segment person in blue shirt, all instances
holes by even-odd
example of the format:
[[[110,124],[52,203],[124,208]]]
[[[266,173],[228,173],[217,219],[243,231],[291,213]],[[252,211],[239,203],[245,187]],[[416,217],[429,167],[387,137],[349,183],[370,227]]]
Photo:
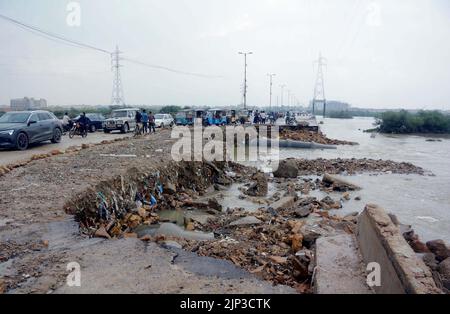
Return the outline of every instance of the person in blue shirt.
[[[142,117],[143,126],[143,130],[144,134],[147,134],[149,130],[148,129],[149,117],[146,111],[147,110],[143,110]]]

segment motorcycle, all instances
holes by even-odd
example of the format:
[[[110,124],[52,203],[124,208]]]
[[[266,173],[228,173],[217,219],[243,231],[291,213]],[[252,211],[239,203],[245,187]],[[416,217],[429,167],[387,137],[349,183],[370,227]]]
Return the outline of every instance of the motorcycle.
[[[71,138],[71,139],[76,135],[82,136],[83,138],[87,137],[88,133],[87,129],[86,128],[81,126],[81,124],[77,122],[78,123],[75,123],[69,133],[69,138]]]

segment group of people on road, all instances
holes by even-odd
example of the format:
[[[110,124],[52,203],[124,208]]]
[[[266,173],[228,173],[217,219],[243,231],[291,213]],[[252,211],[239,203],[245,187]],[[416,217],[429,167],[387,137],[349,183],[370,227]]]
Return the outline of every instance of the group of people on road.
[[[152,112],[147,113],[145,109],[141,111],[143,112],[138,111],[136,112],[135,119],[136,125],[138,129],[138,132],[143,134],[156,133],[156,130],[155,117]]]
[[[268,114],[264,111],[259,112],[257,109],[253,117],[253,124],[268,124],[266,123],[274,124],[277,118],[275,113],[273,112],[271,112]]]

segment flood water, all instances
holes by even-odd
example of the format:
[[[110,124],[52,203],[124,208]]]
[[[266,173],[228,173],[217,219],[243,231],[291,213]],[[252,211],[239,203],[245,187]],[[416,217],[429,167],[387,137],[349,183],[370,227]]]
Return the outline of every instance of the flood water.
[[[378,134],[375,139],[362,130],[373,128],[374,118],[356,118],[351,120],[339,119],[326,119],[320,130],[329,137],[333,138],[358,142],[359,146],[340,146],[335,150],[283,149],[280,154],[282,159],[291,157],[312,159],[321,158],[366,158],[410,162],[434,174],[434,176],[383,174],[384,175],[363,174],[349,177],[345,179],[362,187],[362,191],[354,192],[352,196],[361,196],[362,201],[345,202],[344,209],[340,210],[342,214],[363,210],[365,204],[370,203],[378,204],[396,215],[402,223],[411,224],[422,240],[443,239],[450,243],[450,137],[439,137],[441,142],[430,142],[426,141],[431,136],[401,135],[384,135]]]

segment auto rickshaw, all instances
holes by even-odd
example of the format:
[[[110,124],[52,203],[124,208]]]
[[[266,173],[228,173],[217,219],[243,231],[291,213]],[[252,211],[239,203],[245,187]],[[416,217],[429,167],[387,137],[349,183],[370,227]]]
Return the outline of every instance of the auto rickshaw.
[[[189,125],[193,125],[194,123],[194,119],[195,111],[189,109],[187,110],[183,110],[177,113],[176,116],[175,121],[176,125],[182,125],[184,126]]]

